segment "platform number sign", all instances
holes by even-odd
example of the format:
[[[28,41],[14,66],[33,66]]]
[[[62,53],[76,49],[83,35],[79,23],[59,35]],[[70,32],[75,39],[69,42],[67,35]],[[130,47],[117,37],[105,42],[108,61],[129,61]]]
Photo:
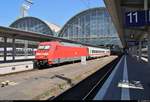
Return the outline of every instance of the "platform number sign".
[[[125,24],[127,27],[130,26],[144,26],[146,23],[145,17],[146,19],[145,13],[146,15],[145,11],[133,11],[131,12],[126,12],[125,15]]]
[[[136,12],[132,13],[131,11],[128,15],[127,13],[127,17],[129,17],[129,21],[132,25],[133,22],[138,23],[138,13]],[[135,20],[135,21],[134,22],[134,20]]]
[[[147,25],[150,25],[150,10],[147,10]]]

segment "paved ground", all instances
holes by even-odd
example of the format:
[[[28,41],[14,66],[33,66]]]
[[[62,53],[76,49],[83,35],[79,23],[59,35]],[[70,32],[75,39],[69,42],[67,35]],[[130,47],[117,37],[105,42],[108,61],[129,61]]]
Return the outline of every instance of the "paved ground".
[[[150,67],[146,62],[140,61],[142,62],[137,61],[137,58],[133,58],[130,56],[123,56],[120,61],[111,74],[105,83],[99,91],[95,97],[94,100],[150,100]]]
[[[88,61],[87,64],[88,65],[81,65],[81,63],[78,63],[60,66],[42,70],[38,70],[34,71],[21,73],[0,77],[0,82],[3,82],[8,80],[11,81],[8,86],[4,87],[0,87],[0,100],[29,100],[33,99],[37,100],[37,99],[41,100],[49,98],[52,96],[56,96],[61,93],[65,91],[67,89],[71,87],[87,77],[88,76],[95,72],[102,67],[110,62],[116,58],[116,56],[109,56],[111,57],[106,57],[98,59]]]
[[[33,61],[23,61],[19,62],[15,62],[5,63],[0,63],[0,68],[8,67],[11,66],[24,65],[33,64]]]

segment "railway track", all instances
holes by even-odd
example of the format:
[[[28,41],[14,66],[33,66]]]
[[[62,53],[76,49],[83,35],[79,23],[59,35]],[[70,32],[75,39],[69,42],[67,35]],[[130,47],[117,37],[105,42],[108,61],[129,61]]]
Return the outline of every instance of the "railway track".
[[[67,65],[75,63],[79,63],[81,61],[79,60],[75,61],[70,61],[59,64],[56,64],[52,66],[44,66],[40,68],[42,69],[39,69],[35,67],[34,68],[30,70],[26,70],[17,72],[9,73],[0,75],[0,77],[2,77],[10,75],[15,75],[23,73],[27,73],[41,70],[45,70],[49,68],[59,67],[60,66]],[[93,58],[91,59],[87,59],[87,61],[96,59],[97,58]],[[15,66],[23,65],[25,64],[19,64]],[[19,62],[19,61],[18,60],[18,62]],[[21,62],[21,61],[20,60],[20,62]]]
[[[101,87],[112,71],[120,59],[121,57],[120,55],[119,57],[107,65],[103,68],[99,70],[93,74],[82,81],[80,82],[76,85],[59,95],[55,97],[50,97],[49,100],[92,100],[98,91],[100,87]]]

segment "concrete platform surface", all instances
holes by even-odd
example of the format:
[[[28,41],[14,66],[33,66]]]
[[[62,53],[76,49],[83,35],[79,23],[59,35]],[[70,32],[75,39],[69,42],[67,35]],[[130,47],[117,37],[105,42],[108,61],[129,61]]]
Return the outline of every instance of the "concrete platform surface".
[[[0,100],[44,100],[49,98],[53,96],[56,96],[63,92],[69,88],[70,88],[79,82],[98,70],[113,60],[117,58],[117,56],[108,56],[110,57],[106,57],[93,60],[89,60],[86,65],[82,65],[81,62],[72,64],[64,65],[47,69],[31,71],[32,72],[27,72],[19,73],[11,75],[3,76],[0,77],[0,82],[2,83],[9,82],[7,83],[9,84],[4,87],[0,87]]]
[[[0,68],[12,66],[22,65],[33,64],[33,61],[23,61],[21,62],[16,62],[4,63],[0,63]]]
[[[148,63],[141,61],[142,62],[137,61],[137,58],[126,55],[122,57],[120,61],[115,68],[107,80],[94,98],[94,100],[150,100],[150,67],[148,64]]]

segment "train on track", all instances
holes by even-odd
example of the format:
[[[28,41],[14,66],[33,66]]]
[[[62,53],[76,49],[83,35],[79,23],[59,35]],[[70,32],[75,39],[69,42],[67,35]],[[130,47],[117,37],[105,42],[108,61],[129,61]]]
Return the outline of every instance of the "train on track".
[[[39,67],[44,66],[63,63],[65,62],[72,61],[81,60],[81,57],[86,57],[86,59],[96,58],[106,56],[110,56],[110,49],[102,48],[87,46],[81,44],[77,44],[65,42],[59,41],[52,41],[48,42],[43,42],[39,43],[37,50],[35,51],[35,55],[34,66],[38,68],[41,68]]]

